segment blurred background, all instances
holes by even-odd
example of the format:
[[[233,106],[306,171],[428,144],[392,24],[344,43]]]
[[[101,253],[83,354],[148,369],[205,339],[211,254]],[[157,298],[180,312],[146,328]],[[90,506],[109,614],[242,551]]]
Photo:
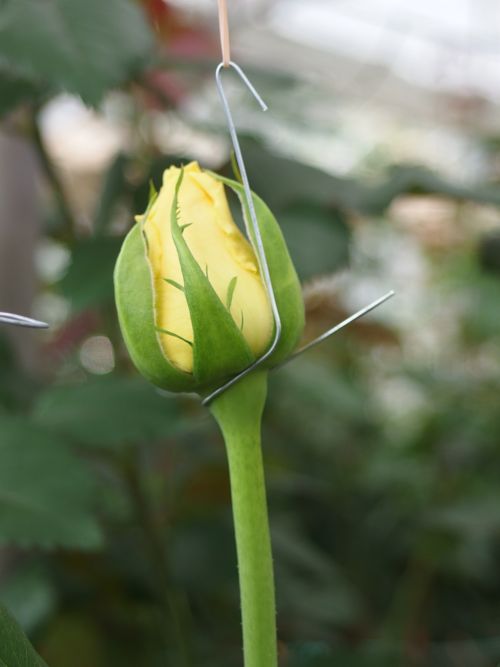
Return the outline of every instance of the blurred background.
[[[233,74],[224,74],[254,189],[267,201],[279,219],[304,286],[307,314],[306,341],[393,287],[396,298],[306,356],[273,374],[263,432],[277,584],[280,647],[283,667],[494,667],[500,663],[500,202],[500,7],[495,0],[308,0],[237,0],[229,2],[234,60],[243,66],[271,109],[264,115]],[[122,342],[113,305],[112,269],[123,236],[146,205],[150,179],[159,187],[164,167],[191,159],[230,175],[230,145],[212,75],[220,56],[215,0],[1,0],[0,9],[0,309],[29,314],[51,323],[46,334],[2,327],[0,335],[0,601],[16,617],[50,667],[235,667],[241,664],[237,575],[225,454],[216,426],[195,399],[158,393],[134,372]]]

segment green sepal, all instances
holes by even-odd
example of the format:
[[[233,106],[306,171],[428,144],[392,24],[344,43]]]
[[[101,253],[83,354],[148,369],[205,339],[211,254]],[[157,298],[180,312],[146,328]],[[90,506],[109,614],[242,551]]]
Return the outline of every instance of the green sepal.
[[[130,355],[137,369],[151,382],[157,386],[174,392],[195,391],[197,382],[193,376],[174,367],[165,357],[160,344],[154,316],[155,311],[152,274],[147,256],[146,243],[142,231],[142,225],[138,224],[131,229],[122,246],[115,268],[114,277],[116,306],[121,329]]]
[[[171,226],[173,239],[177,250],[183,276],[184,288],[193,330],[193,373],[199,387],[209,386],[246,368],[255,358],[242,334],[203,271],[193,256],[185,240],[178,222],[178,193],[182,183],[183,171],[181,171],[176,187],[171,210]]]
[[[300,283],[278,222],[264,201],[252,192],[253,201],[269,269],[274,292],[282,325],[282,334],[276,349],[263,366],[271,368],[287,358],[295,349],[301,337],[304,328],[305,320],[304,305]],[[255,250],[255,241],[243,184],[212,172],[208,172],[216,179],[232,189],[237,195],[240,201],[244,217],[252,237],[252,244]]]

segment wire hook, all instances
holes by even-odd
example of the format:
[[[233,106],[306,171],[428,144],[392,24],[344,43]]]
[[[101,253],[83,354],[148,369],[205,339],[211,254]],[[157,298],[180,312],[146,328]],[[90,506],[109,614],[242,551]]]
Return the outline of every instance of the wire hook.
[[[262,276],[270,302],[275,326],[274,338],[268,350],[259,358],[248,367],[223,385],[211,393],[204,400],[202,404],[206,405],[251,372],[269,358],[276,348],[280,339],[282,330],[281,320],[273,288],[268,264],[256,213],[247,173],[234,121],[227,97],[224,90],[221,74],[225,65],[223,61],[217,67],[215,76],[217,88],[221,99],[238,166],[243,183],[246,202],[250,216],[251,231],[249,227],[249,222],[245,215],[245,223],[248,238],[256,251]],[[263,111],[267,111],[267,106],[255,88],[241,68],[231,60],[228,65],[233,68],[260,105]]]
[[[274,369],[280,368],[312,348],[323,342],[336,333],[353,322],[359,319],[376,308],[384,303],[395,295],[395,290],[391,290],[384,295],[356,312],[355,313],[328,330],[302,347],[300,348],[281,363],[273,368]]]
[[[4,312],[0,312],[0,324],[7,324],[24,327],[31,328],[35,328],[39,329],[48,328],[49,325],[47,323],[23,316]]]
[[[273,288],[268,264],[258,222],[247,173],[235,125],[229,103],[223,87],[221,74],[226,65],[221,61],[216,70],[216,84],[222,103],[233,147],[244,188],[245,198],[250,215],[250,221],[245,217],[245,223],[247,235],[256,252],[263,279],[270,302],[275,325],[275,332],[273,340],[267,351],[249,366],[224,384],[212,392],[202,401],[203,405],[207,405],[213,400],[254,370],[272,355],[278,344],[281,336],[282,326],[281,320]],[[277,367],[281,367],[306,351],[322,342],[354,321],[360,318],[394,296],[395,292],[391,291],[355,313],[297,351]],[[228,65],[234,69],[264,111],[268,108],[255,88],[241,68],[231,60]],[[252,228],[249,228],[249,221]]]
[[[227,0],[218,0],[220,37],[221,41],[222,61],[217,67],[215,75],[216,84],[226,118],[228,128],[237,163],[243,184],[245,198],[249,213],[250,220],[244,215],[247,236],[256,251],[261,273],[270,302],[275,328],[273,340],[266,352],[249,366],[224,384],[212,392],[202,401],[203,405],[207,405],[213,400],[254,370],[270,357],[275,350],[281,337],[282,325],[270,274],[269,268],[256,213],[248,177],[235,125],[229,103],[224,90],[221,73],[223,69],[233,68],[256,100],[263,111],[267,111],[267,106],[243,70],[234,62],[230,58],[230,46],[227,4]],[[343,321],[303,347],[281,364],[281,366],[323,341],[349,324],[372,310],[383,303],[395,294],[391,291]]]

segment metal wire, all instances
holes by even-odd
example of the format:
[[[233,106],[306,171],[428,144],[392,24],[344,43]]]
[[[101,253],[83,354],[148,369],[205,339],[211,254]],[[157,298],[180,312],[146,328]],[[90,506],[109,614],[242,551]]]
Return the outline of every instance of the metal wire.
[[[222,61],[216,69],[216,83],[223,107],[238,166],[243,183],[246,202],[248,208],[250,220],[244,215],[247,235],[256,252],[262,276],[270,302],[275,328],[274,338],[268,350],[259,358],[248,367],[223,385],[211,393],[202,402],[206,405],[255,369],[271,356],[278,344],[281,336],[282,328],[281,320],[273,288],[268,264],[254,204],[248,177],[235,125],[229,103],[223,87],[221,73],[225,66]],[[263,111],[267,111],[267,106],[241,68],[235,63],[230,61],[229,66],[234,69],[261,107]],[[248,228],[250,221],[252,229]]]
[[[227,66],[222,61],[216,69],[216,84],[222,103],[237,163],[243,183],[245,198],[249,213],[250,221],[245,215],[245,223],[247,235],[253,246],[257,255],[262,276],[270,302],[275,325],[275,333],[272,343],[266,352],[249,366],[224,384],[212,392],[203,400],[203,404],[207,405],[213,400],[254,370],[270,357],[278,345],[282,331],[282,324],[273,288],[268,264],[254,204],[248,177],[235,125],[229,103],[222,84],[221,72]],[[379,306],[393,296],[395,292],[391,291],[355,313],[297,351],[277,367],[281,367],[313,347],[319,344],[351,323]],[[267,111],[267,106],[241,68],[231,60],[228,65],[234,69],[258,102],[263,111]]]
[[[223,87],[221,74],[223,69],[233,68],[265,112],[268,108],[255,88],[241,68],[237,64],[230,60],[230,51],[229,32],[226,0],[218,0],[222,57],[222,61],[218,66],[215,74],[216,84],[223,107],[238,167],[243,184],[246,202],[250,216],[250,221],[244,216],[247,235],[256,252],[261,272],[271,306],[275,327],[275,332],[273,340],[267,351],[249,366],[203,399],[203,404],[207,405],[213,400],[254,370],[270,357],[278,345],[282,331],[282,325],[270,274],[268,263],[256,213],[248,177],[235,125],[229,103]],[[390,291],[385,295],[352,315],[300,349],[283,362],[281,366],[322,342],[352,322],[358,319],[394,296],[394,291]]]
[[[280,364],[273,368],[279,368],[283,366],[317,345],[321,343],[351,323],[362,317],[384,303],[395,295],[395,291],[391,290],[383,296],[358,311],[310,342],[299,349]]]
[[[4,312],[0,312],[0,324],[6,324],[30,328],[35,328],[39,329],[48,328],[49,325],[47,323],[23,316]]]

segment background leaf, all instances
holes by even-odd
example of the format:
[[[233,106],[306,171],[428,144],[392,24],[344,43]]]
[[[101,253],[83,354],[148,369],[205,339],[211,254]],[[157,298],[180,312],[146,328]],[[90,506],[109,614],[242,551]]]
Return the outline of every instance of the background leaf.
[[[75,456],[63,442],[24,419],[1,417],[0,422],[0,543],[12,542],[25,546],[29,545],[94,548],[100,544],[100,531],[92,512],[94,504],[94,480],[87,466]]]
[[[351,236],[351,231],[345,215],[339,210],[333,210],[326,207],[322,207],[313,202],[303,202],[285,210],[279,214],[279,222],[286,240],[291,256],[300,279],[305,281],[315,276],[332,273],[345,267],[349,259],[349,244]]]
[[[112,304],[113,298],[113,270],[121,245],[121,239],[112,237],[96,237],[80,241],[74,248],[70,265],[65,275],[59,283],[59,288],[65,297],[69,300],[74,311],[79,311],[89,307],[107,303]]]
[[[44,82],[56,90],[66,90],[79,94],[89,103],[96,104],[109,87],[122,83],[147,56],[152,46],[151,36],[138,5],[128,0],[88,0],[81,2],[74,0],[5,0],[0,6],[0,58],[23,77]]]
[[[100,447],[115,446],[170,437],[176,434],[185,422],[181,418],[178,404],[172,397],[163,395],[151,385],[138,377],[109,376],[101,378],[91,378],[87,382],[70,386],[50,388],[41,395],[34,409],[34,419],[41,425],[78,443]]]
[[[342,210],[366,215],[381,216],[397,197],[404,194],[435,194],[459,200],[469,200],[485,204],[500,205],[500,196],[496,183],[487,184],[482,183],[475,187],[453,183],[430,169],[420,165],[404,164],[392,165],[372,180],[349,176],[337,176],[290,158],[285,158],[272,153],[257,141],[247,139],[241,142],[253,190],[261,196],[275,213],[302,201],[313,201],[322,206],[336,207]]]
[[[38,93],[39,95],[39,89],[35,82],[17,76],[11,72],[0,68],[0,118],[9,112],[22,102],[32,99]]]

